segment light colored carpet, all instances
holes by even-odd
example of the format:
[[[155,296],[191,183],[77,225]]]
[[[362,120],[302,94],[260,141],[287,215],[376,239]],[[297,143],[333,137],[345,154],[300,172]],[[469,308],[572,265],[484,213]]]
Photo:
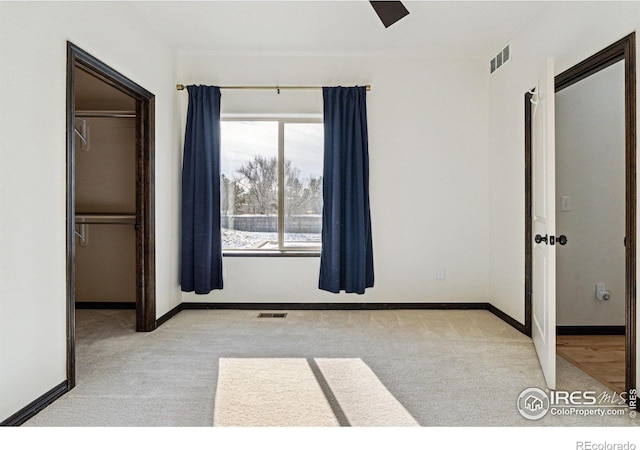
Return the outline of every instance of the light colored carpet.
[[[257,319],[257,311],[210,310],[204,311],[183,311],[152,333],[136,333],[134,311],[78,310],[77,315],[77,386],[26,423],[28,427],[90,426],[155,427],[212,427],[220,360],[226,358],[298,358],[309,361],[344,358],[361,360],[404,409],[423,427],[476,426],[514,426],[525,427],[560,426],[609,427],[634,425],[638,422],[627,417],[546,416],[537,422],[522,418],[516,408],[517,398],[524,389],[545,385],[531,340],[487,311],[289,311],[286,319]],[[560,389],[592,389],[603,392],[606,388],[564,360],[558,359],[558,383]],[[342,395],[340,385],[329,374],[336,397]]]

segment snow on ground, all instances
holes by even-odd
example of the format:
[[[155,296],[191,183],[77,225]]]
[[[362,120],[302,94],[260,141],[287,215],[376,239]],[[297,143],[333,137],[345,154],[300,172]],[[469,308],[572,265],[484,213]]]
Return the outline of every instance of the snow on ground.
[[[222,228],[222,238],[223,248],[234,249],[250,249],[267,248],[272,249],[277,248],[278,235],[274,232],[248,232]],[[285,242],[289,245],[295,246],[320,244],[320,235],[311,233],[285,233]]]

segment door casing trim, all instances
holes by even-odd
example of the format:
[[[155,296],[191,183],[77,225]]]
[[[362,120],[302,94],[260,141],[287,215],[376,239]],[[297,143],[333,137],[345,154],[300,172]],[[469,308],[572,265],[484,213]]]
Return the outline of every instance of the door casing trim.
[[[74,90],[75,70],[80,69],[89,73],[134,99],[136,104],[136,331],[152,331],[156,328],[155,269],[155,143],[154,138],[155,108],[155,96],[139,85],[109,66],[72,43],[67,41],[66,112],[66,252],[67,380],[68,389],[75,387],[75,242],[74,233],[75,211],[75,141],[74,134],[75,94]]]

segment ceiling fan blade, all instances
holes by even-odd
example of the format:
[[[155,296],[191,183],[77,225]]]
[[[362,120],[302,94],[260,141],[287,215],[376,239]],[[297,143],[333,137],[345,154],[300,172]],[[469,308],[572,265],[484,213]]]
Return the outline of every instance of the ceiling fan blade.
[[[370,3],[386,28],[387,28],[409,14],[409,12],[401,1],[370,1]]]

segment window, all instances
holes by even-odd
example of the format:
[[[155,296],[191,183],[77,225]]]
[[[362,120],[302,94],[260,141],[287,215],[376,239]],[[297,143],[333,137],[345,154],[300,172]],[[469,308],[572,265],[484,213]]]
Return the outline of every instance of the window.
[[[322,119],[221,119],[221,214],[223,251],[319,251],[321,243],[323,145],[324,133]]]

